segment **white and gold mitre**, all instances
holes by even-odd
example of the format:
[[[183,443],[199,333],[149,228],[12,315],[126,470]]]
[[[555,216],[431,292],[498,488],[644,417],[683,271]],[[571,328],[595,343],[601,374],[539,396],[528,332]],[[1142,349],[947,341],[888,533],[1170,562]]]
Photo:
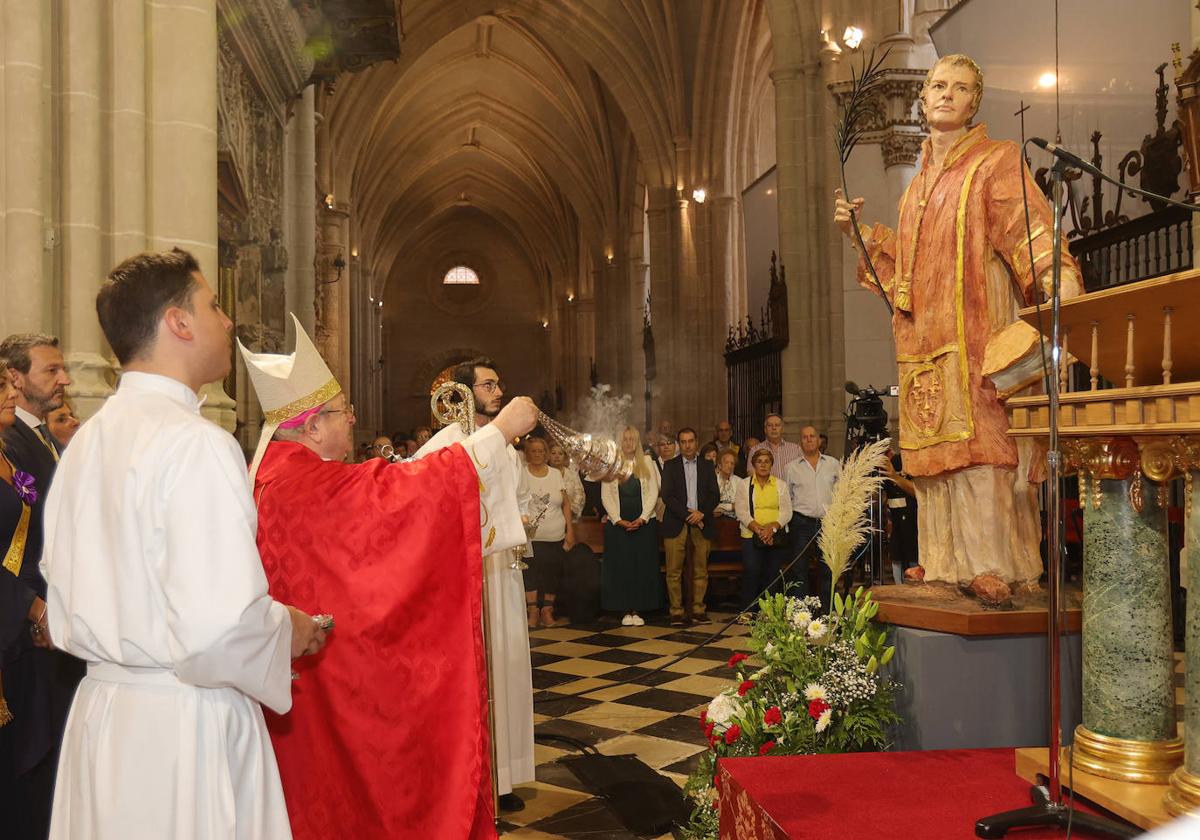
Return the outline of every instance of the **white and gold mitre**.
[[[342,390],[317,349],[293,313],[295,332],[295,351],[288,355],[250,352],[238,339],[238,347],[246,364],[248,374],[264,413],[264,421],[261,435],[250,470],[251,482],[270,440],[280,426],[305,414],[329,401]]]

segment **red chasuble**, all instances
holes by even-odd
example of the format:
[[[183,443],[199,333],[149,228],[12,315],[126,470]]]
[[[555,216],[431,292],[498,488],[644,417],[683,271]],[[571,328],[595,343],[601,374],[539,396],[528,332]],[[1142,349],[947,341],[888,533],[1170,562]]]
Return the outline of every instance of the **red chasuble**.
[[[337,625],[321,654],[297,660],[292,712],[284,717],[267,713],[295,840],[414,838],[494,838],[487,720],[486,673],[481,623],[481,557],[478,477],[466,452],[457,444],[413,463],[389,464],[379,458],[360,464],[325,461],[298,443],[272,442],[257,473],[254,491],[259,510],[258,543],[273,598],[313,614],[331,612]]]

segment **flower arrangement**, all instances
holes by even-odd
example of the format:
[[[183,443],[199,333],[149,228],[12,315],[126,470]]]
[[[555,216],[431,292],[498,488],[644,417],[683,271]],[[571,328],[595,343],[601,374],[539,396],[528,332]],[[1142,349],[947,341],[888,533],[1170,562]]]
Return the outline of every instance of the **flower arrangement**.
[[[886,631],[872,622],[879,605],[861,588],[843,598],[835,593],[831,615],[819,618],[820,599],[779,594],[760,599],[758,616],[751,620],[749,643],[755,654],[735,653],[728,662],[737,681],[714,699],[699,718],[710,746],[683,790],[695,802],[692,815],[681,836],[687,840],[707,840],[717,837],[716,761],[722,757],[833,753],[885,749],[888,745],[887,729],[898,720],[893,701],[898,685],[880,669],[891,660],[895,648],[886,644]]]
[[[718,828],[716,761],[722,757],[835,753],[887,749],[889,728],[900,720],[893,707],[898,684],[883,670],[895,653],[887,643],[887,632],[874,621],[880,607],[862,587],[843,597],[835,587],[853,552],[870,534],[865,518],[866,503],[882,483],[877,471],[889,443],[885,440],[860,449],[846,460],[823,523],[819,544],[834,581],[829,616],[821,616],[821,599],[780,593],[760,598],[758,614],[750,620],[749,653],[736,653],[727,661],[736,683],[714,698],[699,720],[710,745],[683,789],[695,806],[680,836],[686,840],[716,840]]]

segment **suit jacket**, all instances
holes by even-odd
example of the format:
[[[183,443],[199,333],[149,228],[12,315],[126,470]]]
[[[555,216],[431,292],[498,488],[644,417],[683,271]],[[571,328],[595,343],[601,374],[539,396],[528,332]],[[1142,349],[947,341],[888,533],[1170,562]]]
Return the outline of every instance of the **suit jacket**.
[[[50,651],[32,646],[24,622],[32,597],[29,590],[44,599],[47,587],[37,567],[41,559],[44,505],[57,465],[53,455],[35,431],[19,418],[2,433],[6,454],[17,468],[33,475],[39,499],[31,507],[29,538],[19,583],[23,589],[1,600],[6,611],[24,608],[20,618],[6,614],[6,621],[18,622],[21,629],[17,639],[8,646],[3,673],[5,695],[17,720],[0,730],[0,771],[18,774],[25,773],[58,748],[76,686],[87,670],[83,662],[60,651]]]
[[[676,537],[683,529],[687,515],[687,490],[684,472],[684,460],[682,456],[677,456],[664,464],[662,474],[661,495],[665,508],[662,515],[662,535],[666,538]],[[715,534],[715,510],[721,501],[714,466],[704,458],[697,457],[697,509],[704,513],[704,525],[702,531],[711,540]]]

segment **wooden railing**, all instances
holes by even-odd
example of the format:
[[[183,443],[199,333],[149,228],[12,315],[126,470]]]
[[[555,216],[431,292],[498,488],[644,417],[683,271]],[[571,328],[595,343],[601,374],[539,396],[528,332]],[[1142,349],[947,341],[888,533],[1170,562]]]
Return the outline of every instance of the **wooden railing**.
[[[1190,211],[1180,208],[1168,207],[1101,230],[1071,242],[1070,249],[1080,264],[1085,289],[1089,292],[1190,269],[1193,265],[1193,237]]]

